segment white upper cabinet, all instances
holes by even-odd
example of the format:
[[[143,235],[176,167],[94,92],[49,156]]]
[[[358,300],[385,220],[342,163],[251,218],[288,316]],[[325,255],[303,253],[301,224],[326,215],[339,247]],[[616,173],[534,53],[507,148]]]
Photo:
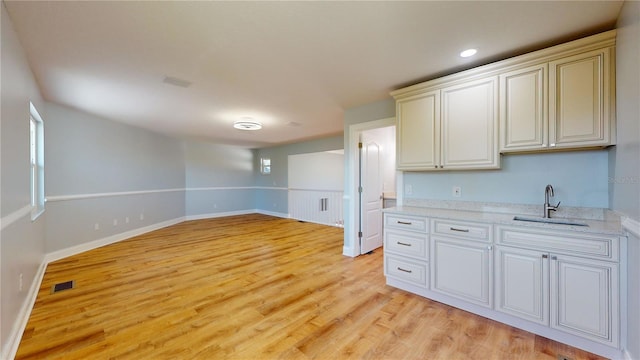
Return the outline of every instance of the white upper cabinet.
[[[442,147],[440,167],[446,169],[466,169],[499,168],[499,157],[497,137],[498,133],[497,100],[498,91],[497,76],[450,86],[442,89]]]
[[[436,168],[439,162],[440,154],[440,91],[430,91],[397,101],[397,158],[398,168],[406,170],[418,170],[428,168]]]
[[[610,105],[612,101],[611,84],[612,77],[610,73],[611,62],[610,49],[606,48],[553,61],[549,63],[549,80],[550,97],[549,101],[550,147],[564,148],[598,146],[612,145],[611,134],[610,130],[611,126]]]
[[[427,91],[397,100],[397,117],[398,121],[397,140],[397,167],[401,170],[442,170],[499,168],[499,156],[497,138],[498,123],[497,108],[497,76],[461,83]]]
[[[536,151],[603,147],[615,144],[614,116],[613,112],[615,97],[612,90],[614,79],[612,68],[612,57],[613,47],[607,47],[561,57],[548,62],[541,63],[500,74],[500,121],[501,131],[500,152]]]
[[[547,90],[547,64],[541,64],[512,71],[500,75],[500,98],[501,152],[544,149],[548,146]]]
[[[500,153],[517,152],[533,152],[587,148],[601,148],[615,144],[615,30],[474,68],[391,92],[396,101],[398,129],[397,148],[397,166],[399,170],[437,170],[500,169]]]

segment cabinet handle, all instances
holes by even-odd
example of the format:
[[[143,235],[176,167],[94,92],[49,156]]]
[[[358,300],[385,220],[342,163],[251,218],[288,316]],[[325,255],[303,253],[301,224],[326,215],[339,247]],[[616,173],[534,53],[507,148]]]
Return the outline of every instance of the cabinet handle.
[[[551,256],[552,261],[553,260],[557,260],[557,256]]]
[[[412,273],[412,271],[410,270],[408,270],[398,267],[397,266],[397,270],[408,273]]]
[[[464,232],[468,233],[469,231],[469,229],[462,229],[451,227],[450,228],[451,231]]]
[[[548,257],[548,255],[547,254],[543,254],[542,257],[543,259],[547,259]]]
[[[397,242],[398,245],[408,246],[411,247],[412,245],[407,243]]]
[[[443,168],[443,165],[441,165],[438,167]]]
[[[438,167],[438,165],[433,166],[437,169]]]
[[[412,225],[412,224],[411,222],[397,221],[398,224],[407,225]]]
[[[491,246],[487,246],[487,250],[492,250],[492,246],[490,245]]]

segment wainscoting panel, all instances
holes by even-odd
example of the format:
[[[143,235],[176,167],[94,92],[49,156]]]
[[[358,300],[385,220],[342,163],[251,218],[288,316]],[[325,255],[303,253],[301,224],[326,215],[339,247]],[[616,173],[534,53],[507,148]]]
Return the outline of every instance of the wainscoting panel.
[[[289,189],[289,213],[291,218],[304,221],[333,226],[342,227],[344,223],[343,210],[343,191],[300,189]]]

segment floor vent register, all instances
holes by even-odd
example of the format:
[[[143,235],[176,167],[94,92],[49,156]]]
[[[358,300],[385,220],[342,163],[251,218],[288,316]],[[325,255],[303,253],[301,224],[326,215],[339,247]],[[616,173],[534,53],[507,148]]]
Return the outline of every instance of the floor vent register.
[[[66,290],[73,289],[75,286],[75,281],[72,280],[64,282],[53,285],[51,292],[53,295],[53,293],[57,293]]]

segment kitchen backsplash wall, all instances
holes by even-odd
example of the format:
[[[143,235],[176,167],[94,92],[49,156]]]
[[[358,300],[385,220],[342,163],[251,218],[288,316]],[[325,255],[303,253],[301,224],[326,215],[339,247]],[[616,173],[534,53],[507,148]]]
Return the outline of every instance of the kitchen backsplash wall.
[[[412,172],[404,172],[404,198],[409,199],[428,199],[533,204],[544,203],[544,189],[547,184],[551,184],[555,190],[555,197],[551,200],[554,204],[561,200],[564,206],[608,208],[608,155],[606,151],[594,150],[590,151],[564,152],[540,154],[506,155],[502,156],[502,170],[472,171]],[[453,186],[461,187],[461,197],[453,197]]]

